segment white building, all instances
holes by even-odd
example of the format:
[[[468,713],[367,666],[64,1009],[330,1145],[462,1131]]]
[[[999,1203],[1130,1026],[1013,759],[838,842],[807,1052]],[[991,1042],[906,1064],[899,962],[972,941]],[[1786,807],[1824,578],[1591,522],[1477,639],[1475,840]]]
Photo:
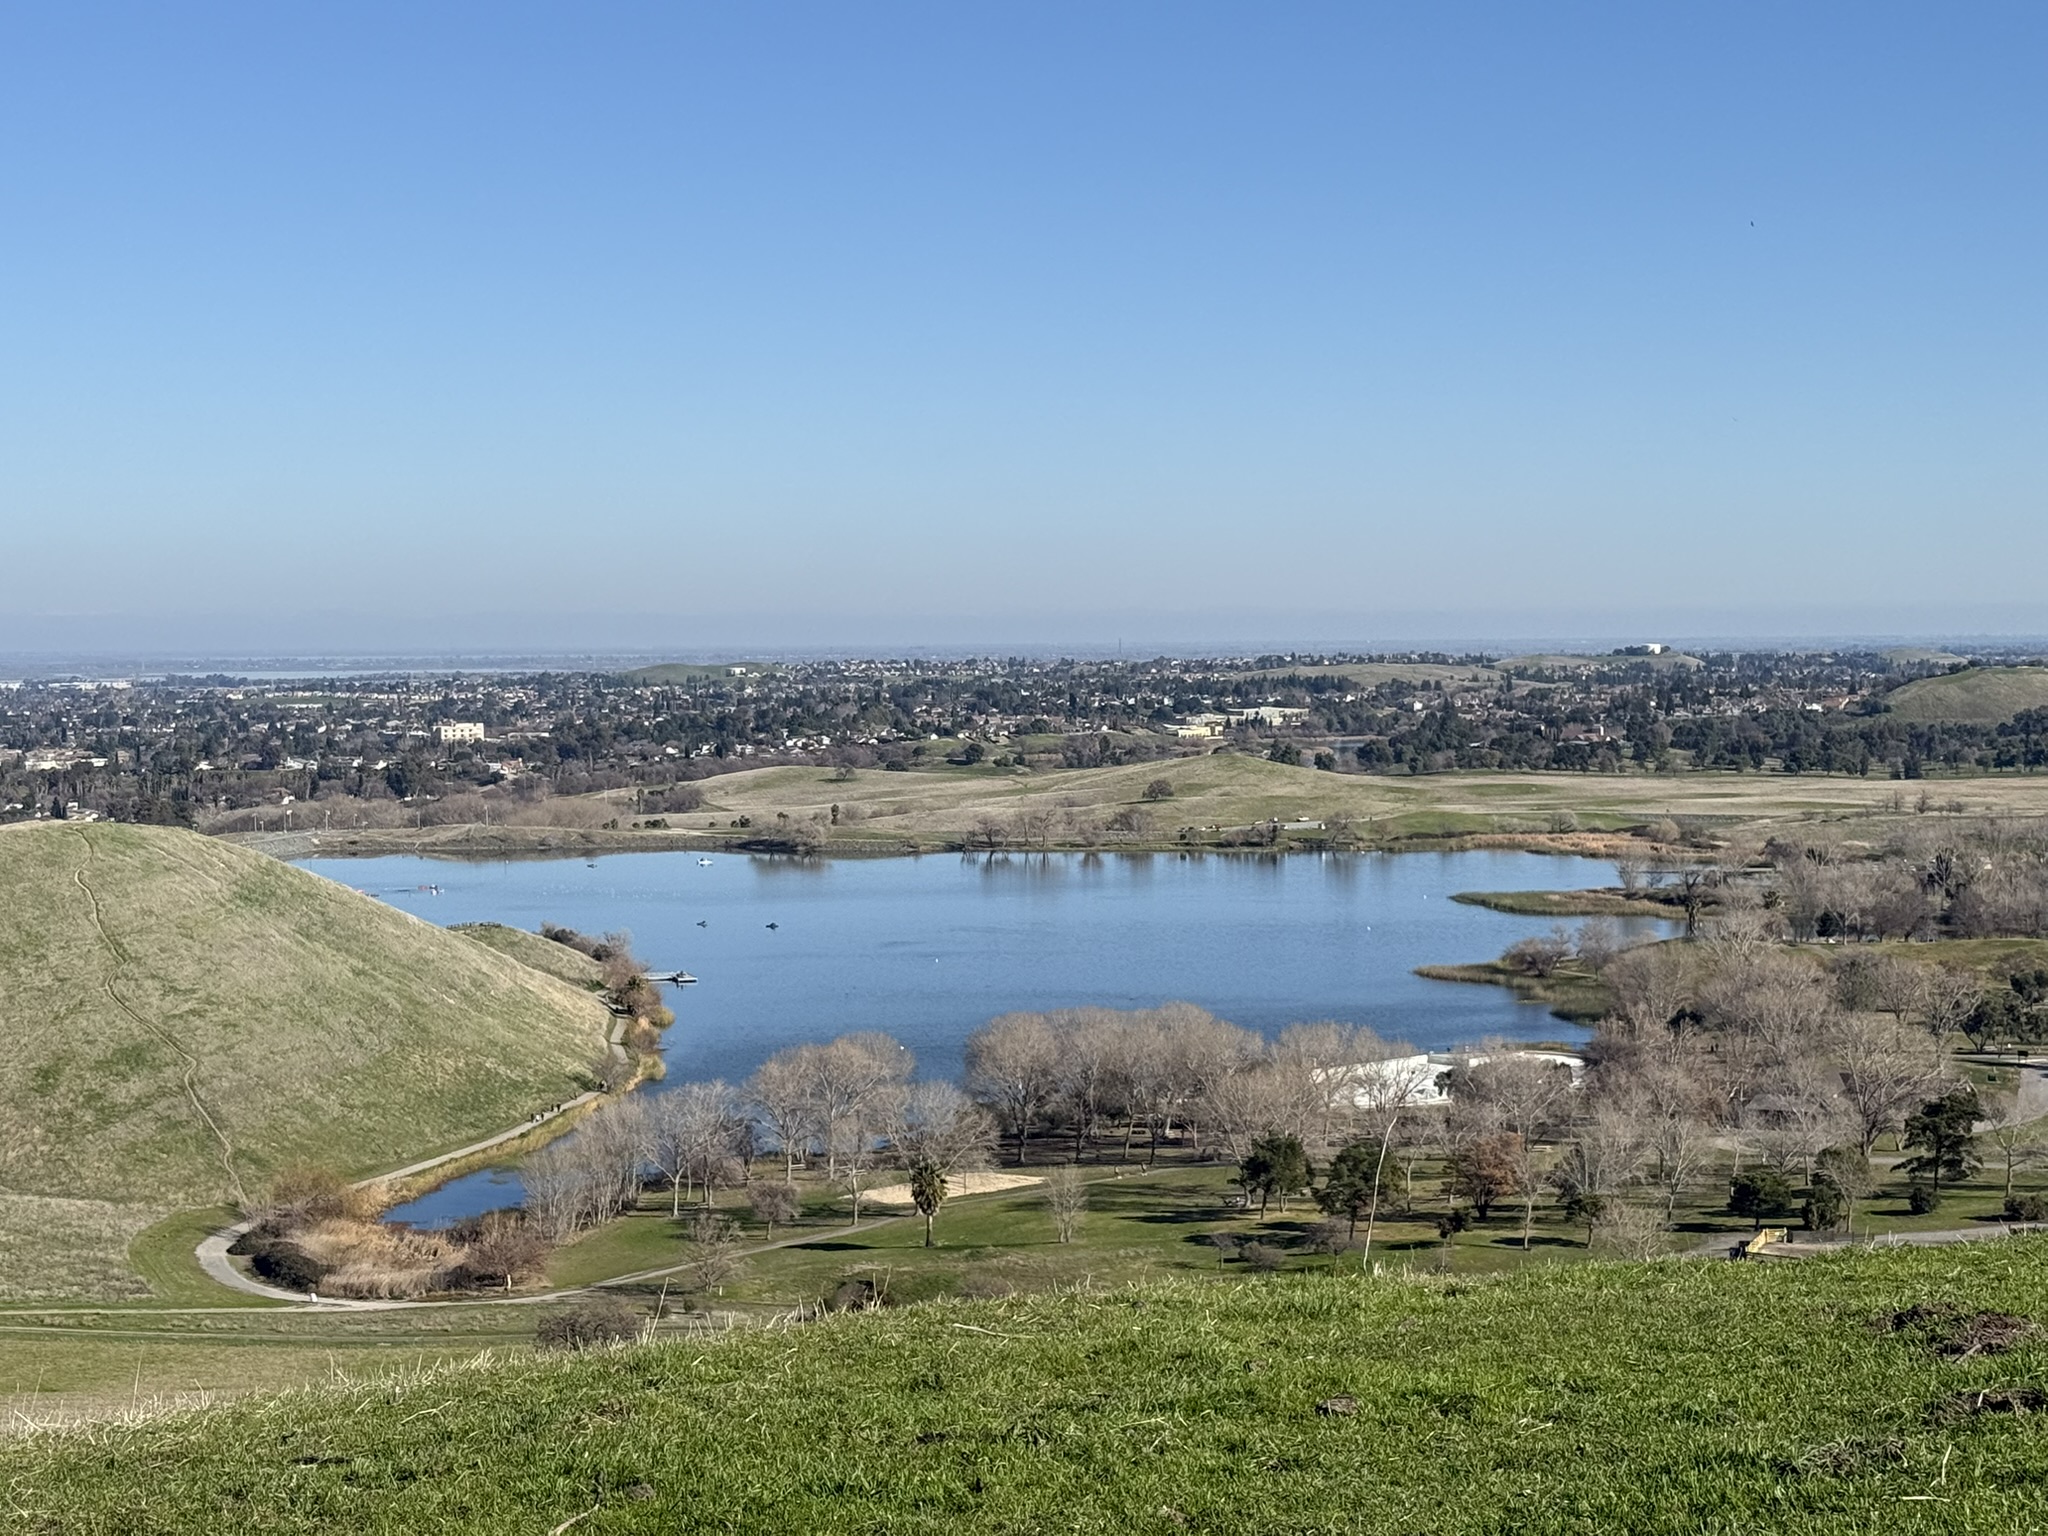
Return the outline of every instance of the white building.
[[[1481,1053],[1419,1053],[1355,1064],[1338,1070],[1351,1085],[1354,1106],[1361,1109],[1406,1106],[1441,1106],[1450,1101],[1443,1082],[1455,1069],[1476,1067],[1496,1057]],[[1583,1078],[1585,1063],[1581,1057],[1563,1052],[1532,1050],[1507,1053],[1506,1059],[1526,1059],[1568,1068],[1575,1088]]]
[[[450,721],[441,723],[435,727],[435,740],[442,745],[481,742],[484,738],[484,725],[480,722],[466,722]]]

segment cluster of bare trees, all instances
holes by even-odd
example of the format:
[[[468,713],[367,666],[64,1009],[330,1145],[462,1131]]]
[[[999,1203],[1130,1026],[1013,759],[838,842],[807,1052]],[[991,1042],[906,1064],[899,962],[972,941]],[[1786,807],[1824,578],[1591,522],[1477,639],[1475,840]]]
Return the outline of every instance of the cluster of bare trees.
[[[524,1164],[527,1219],[556,1243],[630,1210],[651,1178],[668,1189],[672,1215],[682,1216],[686,1203],[709,1213],[720,1190],[745,1188],[758,1217],[770,1226],[794,1219],[798,1203],[788,1189],[798,1163],[821,1159],[828,1177],[851,1195],[855,1221],[875,1169],[965,1171],[983,1162],[994,1133],[988,1115],[950,1082],[913,1082],[914,1061],[908,1050],[887,1034],[865,1033],[790,1048],[768,1059],[742,1089],[720,1081],[683,1083],[652,1094],[615,1100],[586,1116],[572,1135],[550,1143]],[[764,1144],[782,1156],[782,1180],[768,1187],[750,1182]]]
[[[1151,1160],[1164,1137],[1180,1131],[1195,1151],[1237,1158],[1253,1138],[1275,1130],[1295,1135],[1310,1149],[1329,1149],[1423,1086],[1390,1068],[1389,1062],[1414,1059],[1411,1048],[1383,1041],[1368,1028],[1328,1022],[1293,1025],[1271,1041],[1187,1003],[1173,1003],[1154,1009],[1123,1011],[1094,1008],[1003,1015],[976,1030],[967,1041],[965,1087],[995,1117],[1014,1161],[1023,1163],[1032,1134],[1071,1138],[1071,1156],[1078,1162],[1108,1126],[1120,1126],[1125,1159],[1138,1135],[1145,1135]]]
[[[1525,1236],[1538,1192],[1551,1192],[1597,1229],[1604,1218],[1640,1239],[1646,1206],[1668,1221],[1678,1200],[1714,1172],[1757,1164],[1809,1188],[1822,1176],[1846,1186],[1885,1136],[1898,1134],[1914,1110],[1944,1090],[1952,1043],[1984,998],[1977,975],[1854,948],[1826,963],[1783,944],[1783,909],[1735,892],[1697,943],[1627,949],[1598,965],[1614,1004],[1588,1051],[1589,1067],[1580,1093],[1545,1090],[1534,1062],[1509,1057],[1453,1078],[1448,1134],[1453,1189],[1482,1209],[1503,1197],[1521,1203]],[[1556,1148],[1545,1169],[1533,1148],[1546,1140]],[[1801,860],[1808,869],[1827,870],[1825,861]]]
[[[1989,818],[1930,826],[1906,825],[1882,847],[1776,836],[1761,851],[1772,868],[1770,903],[1793,940],[1923,939],[1949,935],[1968,937],[2048,935],[2048,835],[2032,822]]]
[[[1055,848],[1131,845],[1149,840],[1158,829],[1154,813],[1143,806],[1118,806],[1100,811],[1077,805],[1028,805],[1008,815],[989,813],[976,817],[964,842],[967,849],[991,852],[1010,850],[1046,851]]]

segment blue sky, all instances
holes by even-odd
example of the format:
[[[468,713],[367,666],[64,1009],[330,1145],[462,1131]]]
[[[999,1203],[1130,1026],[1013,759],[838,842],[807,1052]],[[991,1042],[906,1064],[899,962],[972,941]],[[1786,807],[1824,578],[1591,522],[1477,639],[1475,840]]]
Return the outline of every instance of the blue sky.
[[[7,1],[0,33],[0,644],[488,647],[1280,640],[1332,644],[1440,636],[2047,632],[2039,571],[2048,552],[2048,10],[2036,5],[659,5],[43,6]]]

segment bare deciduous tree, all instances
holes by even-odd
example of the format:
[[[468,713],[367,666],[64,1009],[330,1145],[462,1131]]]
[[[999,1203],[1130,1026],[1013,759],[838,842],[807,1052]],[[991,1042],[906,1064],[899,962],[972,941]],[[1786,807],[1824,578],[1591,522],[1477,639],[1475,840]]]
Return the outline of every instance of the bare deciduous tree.
[[[1050,1169],[1045,1176],[1043,1194],[1061,1244],[1071,1243],[1080,1218],[1086,1207],[1089,1193],[1086,1181],[1076,1167],[1064,1166]]]
[[[1106,1009],[1075,1009],[1054,1014],[1054,1026],[1058,1033],[1062,1099],[1074,1125],[1074,1161],[1079,1162],[1088,1137],[1092,1135],[1103,1113],[1117,1106],[1112,1102],[1128,1078],[1125,1066],[1130,1044],[1125,1015]]]
[[[998,1017],[969,1034],[965,1047],[965,1082],[969,1093],[992,1113],[1003,1130],[1014,1139],[1015,1161],[1020,1166],[1025,1162],[1026,1140],[1032,1125],[1050,1108],[1060,1092],[1062,1073],[1060,1033],[1044,1014],[1014,1013]]]
[[[701,1191],[702,1204],[711,1205],[717,1187],[737,1182],[743,1161],[743,1140],[752,1133],[738,1094],[723,1081],[685,1084],[647,1099],[643,1118],[646,1154],[671,1182],[672,1214],[679,1213],[683,1185]]]
[[[841,1163],[852,1156],[857,1174],[878,1129],[896,1109],[915,1064],[909,1052],[893,1038],[878,1031],[842,1036],[806,1055],[813,1117],[826,1144],[829,1177],[838,1177]]]
[[[1637,949],[1612,961],[1603,974],[1616,1002],[1616,1020],[1625,1036],[1649,1042],[1660,1042],[1669,1038],[1673,1022],[1691,1001],[1692,987],[1688,961],[1677,945],[1657,945]]]
[[[580,1230],[606,1222],[630,1207],[638,1197],[645,1136],[637,1102],[628,1100],[605,1106],[586,1117],[573,1133],[542,1148],[522,1167],[527,1209],[538,1227],[551,1241],[562,1242]]]
[[[805,1044],[775,1053],[757,1069],[747,1083],[748,1097],[785,1161],[785,1183],[793,1181],[796,1162],[805,1156],[821,1131],[817,1121],[818,1099],[814,1089],[818,1074],[811,1057],[821,1047]]]
[[[752,1216],[771,1232],[778,1226],[788,1225],[796,1219],[800,1209],[800,1199],[795,1186],[790,1183],[761,1182],[748,1185],[749,1206]]]
[[[1570,1068],[1506,1047],[1497,1047],[1482,1061],[1453,1075],[1453,1107],[1471,1129],[1491,1137],[1514,1164],[1516,1192],[1521,1196],[1523,1213],[1521,1237],[1524,1250],[1531,1246],[1534,1201],[1542,1184],[1538,1145],[1562,1120],[1573,1088]]]
[[[2033,1120],[2022,1106],[2019,1093],[2015,1091],[1996,1094],[1980,1093],[1986,1118],[1980,1130],[1997,1150],[2003,1173],[2003,1200],[2012,1202],[2015,1174],[2019,1169],[2040,1163],[2045,1151],[2033,1138]]]
[[[986,1111],[950,1082],[930,1081],[913,1084],[902,1097],[885,1133],[896,1162],[903,1168],[926,1163],[948,1173],[961,1173],[987,1166],[996,1130]]]
[[[1911,1030],[1894,1019],[1867,1014],[1842,1013],[1833,1020],[1825,1046],[1829,1060],[1839,1070],[1844,1094],[1856,1118],[1858,1150],[1867,1158],[1880,1137],[1902,1125],[1906,1112],[1933,1094],[1944,1073],[1944,1048],[1924,1031]]]
[[[1929,969],[1925,977],[1922,995],[1923,1020],[1930,1031],[1939,1040],[1946,1040],[1961,1032],[1982,1003],[1984,996],[1983,982],[1973,973],[1951,967],[1942,966]]]
[[[1669,1229],[1668,1212],[1655,1203],[1617,1199],[1605,1202],[1593,1226],[1593,1248],[1624,1259],[1641,1262],[1657,1257],[1664,1249]]]

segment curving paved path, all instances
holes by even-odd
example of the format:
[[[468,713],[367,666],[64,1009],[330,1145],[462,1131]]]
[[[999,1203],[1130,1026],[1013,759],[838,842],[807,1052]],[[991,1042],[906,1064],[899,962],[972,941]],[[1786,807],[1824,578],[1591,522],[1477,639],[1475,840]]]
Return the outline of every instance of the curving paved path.
[[[248,1231],[252,1223],[245,1221],[221,1229],[209,1235],[195,1248],[195,1256],[203,1271],[216,1282],[243,1293],[310,1306],[337,1309],[378,1309],[399,1306],[440,1304],[319,1297],[271,1286],[240,1271],[227,1251],[238,1238]],[[362,1188],[424,1173],[451,1162],[485,1152],[526,1135],[535,1128],[602,1096],[595,1091],[581,1094],[558,1107],[523,1124],[449,1152],[355,1182],[351,1187]]]

